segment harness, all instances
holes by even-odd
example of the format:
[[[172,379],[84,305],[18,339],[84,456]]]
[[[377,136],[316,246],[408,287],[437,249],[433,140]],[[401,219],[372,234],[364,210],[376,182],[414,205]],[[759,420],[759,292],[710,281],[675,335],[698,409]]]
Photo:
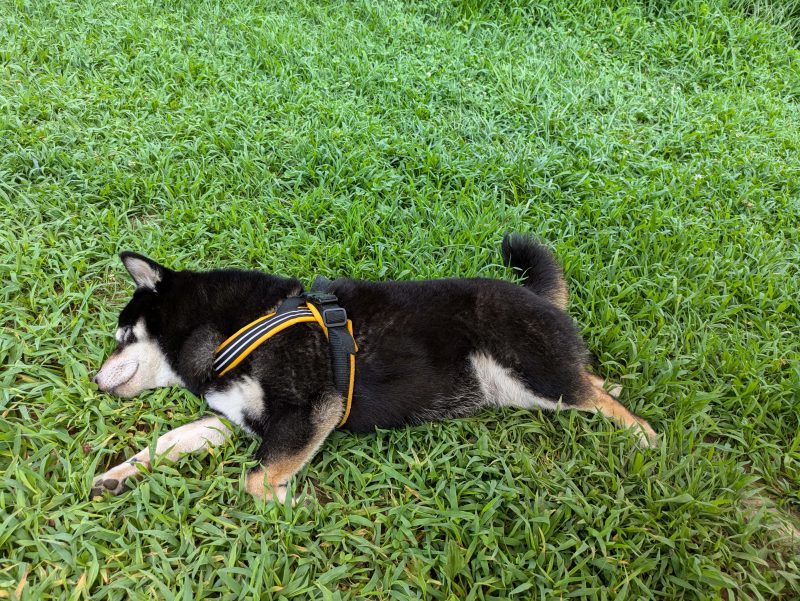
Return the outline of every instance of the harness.
[[[336,295],[325,292],[331,282],[327,278],[317,277],[310,292],[285,299],[274,312],[263,316],[249,323],[228,338],[217,348],[213,368],[217,377],[222,377],[238,365],[259,346],[278,333],[296,324],[314,322],[320,326],[328,339],[335,388],[346,398],[345,413],[338,427],[345,425],[349,416],[353,396],[355,373],[355,355],[358,350],[353,334],[352,321],[347,318],[346,310],[339,305]]]

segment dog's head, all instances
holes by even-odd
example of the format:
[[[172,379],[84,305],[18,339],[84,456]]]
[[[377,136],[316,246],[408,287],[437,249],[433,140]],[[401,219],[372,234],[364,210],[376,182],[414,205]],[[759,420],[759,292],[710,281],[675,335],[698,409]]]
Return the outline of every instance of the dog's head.
[[[169,304],[177,273],[144,256],[124,251],[120,256],[124,265],[136,284],[136,289],[132,298],[120,314],[115,335],[117,346],[93,379],[101,390],[123,397],[133,396],[146,389],[183,384],[168,356],[162,340],[162,316],[165,306]]]
[[[102,391],[125,397],[133,396],[146,389],[176,385],[182,386],[199,395],[213,377],[212,367],[217,347],[226,337],[274,307],[283,299],[301,293],[303,285],[296,279],[279,277],[256,271],[225,269],[198,272],[185,270],[174,271],[138,253],[124,252],[119,256],[137,286],[132,298],[120,314],[116,334],[117,347],[101,367],[94,380]]]

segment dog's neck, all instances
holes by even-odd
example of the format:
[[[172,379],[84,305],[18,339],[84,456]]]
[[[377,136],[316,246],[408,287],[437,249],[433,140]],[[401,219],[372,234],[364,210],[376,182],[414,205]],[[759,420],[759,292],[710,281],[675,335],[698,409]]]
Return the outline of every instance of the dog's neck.
[[[235,280],[227,284],[218,282],[211,286],[198,292],[207,302],[205,306],[210,309],[204,320],[193,325],[173,351],[177,356],[176,371],[189,391],[201,397],[215,381],[213,365],[218,345],[245,325],[276,309],[286,298],[302,294],[303,287],[299,280],[266,276],[263,285],[254,287],[237,285]]]

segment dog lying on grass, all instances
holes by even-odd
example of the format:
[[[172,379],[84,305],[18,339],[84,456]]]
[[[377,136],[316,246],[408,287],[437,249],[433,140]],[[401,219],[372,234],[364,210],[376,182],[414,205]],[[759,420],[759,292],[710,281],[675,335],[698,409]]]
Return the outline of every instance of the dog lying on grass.
[[[512,406],[533,409],[573,409],[602,413],[618,425],[635,430],[640,445],[655,445],[656,435],[649,424],[626,409],[604,387],[603,379],[588,372],[589,356],[578,330],[566,311],[568,293],[561,268],[549,250],[526,236],[506,235],[501,249],[506,263],[524,274],[523,285],[488,279],[445,279],[428,281],[376,282],[337,279],[326,290],[348,314],[357,349],[348,390],[334,384],[337,372],[329,348],[329,331],[319,319],[288,327],[254,348],[224,375],[214,371],[221,344],[291,301],[294,308],[304,299],[301,281],[253,271],[226,269],[205,272],[173,271],[141,255],[124,251],[120,257],[137,286],[132,298],[120,314],[116,338],[118,345],[94,379],[101,391],[128,398],[150,388],[179,385],[205,398],[210,408],[263,441],[256,452],[260,465],[247,475],[247,490],[257,498],[285,500],[288,480],[297,473],[338,425],[355,433],[467,416],[488,407]],[[174,460],[183,454],[223,443],[232,433],[219,417],[207,417],[167,432],[157,440],[155,454]],[[150,452],[147,448],[95,479],[91,495],[121,493],[127,479],[139,473],[138,463],[149,468]]]

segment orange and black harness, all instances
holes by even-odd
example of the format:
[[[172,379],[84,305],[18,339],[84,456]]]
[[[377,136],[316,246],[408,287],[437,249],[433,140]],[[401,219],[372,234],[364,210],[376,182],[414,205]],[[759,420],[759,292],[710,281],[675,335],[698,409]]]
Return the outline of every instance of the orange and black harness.
[[[217,377],[221,377],[237,366],[251,353],[270,338],[283,330],[300,323],[317,323],[322,329],[328,339],[335,387],[346,399],[345,413],[338,427],[345,425],[350,413],[355,379],[355,355],[358,350],[353,334],[352,321],[348,319],[346,311],[338,303],[338,298],[332,294],[313,291],[328,282],[323,278],[318,278],[311,291],[300,296],[286,298],[275,312],[263,316],[246,325],[222,343],[217,349],[213,368]]]

